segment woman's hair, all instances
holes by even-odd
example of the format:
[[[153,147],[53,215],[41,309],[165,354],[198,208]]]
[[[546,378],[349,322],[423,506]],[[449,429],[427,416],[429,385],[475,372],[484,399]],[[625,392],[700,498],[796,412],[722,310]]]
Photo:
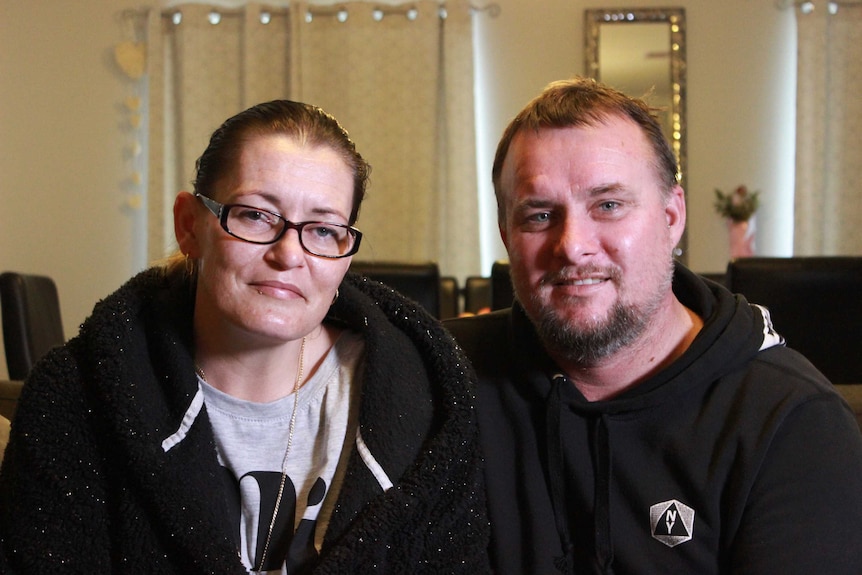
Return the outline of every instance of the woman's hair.
[[[576,127],[594,125],[614,116],[630,119],[640,127],[654,151],[656,173],[668,197],[671,188],[678,182],[678,165],[676,157],[655,115],[657,111],[641,100],[629,96],[589,78],[574,78],[551,83],[518,114],[507,127],[498,145],[492,171],[492,179],[498,206],[498,219],[502,225],[504,218],[504,205],[500,180],[503,165],[514,137],[521,131],[530,130],[537,132],[541,129]]]
[[[245,144],[255,138],[277,135],[285,135],[308,147],[328,147],[337,152],[353,173],[353,202],[348,222],[351,226],[356,222],[361,204],[365,196],[370,166],[359,153],[347,132],[334,117],[318,107],[290,100],[274,100],[251,107],[226,120],[211,136],[207,147],[195,163],[194,192],[210,197],[219,182],[237,168],[239,158]],[[162,262],[170,272],[185,270],[192,278],[196,275],[193,262],[186,261],[180,252]]]
[[[275,100],[254,106],[228,119],[212,134],[208,146],[196,162],[196,175],[193,183],[195,192],[211,197],[212,191],[220,180],[236,169],[239,156],[245,143],[257,137],[276,135],[289,136],[301,144],[313,147],[323,146],[331,148],[338,153],[353,173],[354,184],[352,209],[348,222],[352,226],[357,220],[360,206],[364,198],[370,169],[369,165],[357,151],[354,143],[344,129],[335,118],[320,108],[306,104],[287,100]]]

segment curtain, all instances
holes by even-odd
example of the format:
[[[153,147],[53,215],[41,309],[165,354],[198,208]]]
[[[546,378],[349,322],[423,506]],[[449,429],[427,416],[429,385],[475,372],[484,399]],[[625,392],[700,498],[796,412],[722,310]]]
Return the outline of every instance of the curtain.
[[[285,97],[318,105],[333,114],[343,124],[372,168],[368,192],[357,225],[364,233],[363,245],[355,259],[366,261],[437,261],[444,275],[467,276],[479,270],[478,209],[476,179],[472,53],[472,12],[466,0],[446,3],[444,18],[439,3],[427,0],[402,6],[384,6],[383,13],[367,2],[350,2],[327,8],[294,1],[289,8],[269,8],[251,3],[233,11],[199,4],[176,7],[165,15],[149,15],[150,101],[148,210],[150,259],[162,258],[174,246],[171,207],[176,191],[190,188],[195,160],[205,147],[210,134],[225,118],[258,102]],[[178,25],[170,15],[176,11],[183,16]]]
[[[862,74],[862,4],[850,2],[828,2],[820,0],[800,5],[797,9],[798,48],[797,139],[794,251],[795,255],[862,255],[862,177],[859,166],[862,155]]]

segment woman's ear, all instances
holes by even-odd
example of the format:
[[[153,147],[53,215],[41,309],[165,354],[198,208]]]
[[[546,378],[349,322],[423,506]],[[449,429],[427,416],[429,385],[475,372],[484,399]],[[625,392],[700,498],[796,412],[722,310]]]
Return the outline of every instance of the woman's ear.
[[[182,191],[176,197],[173,209],[175,235],[180,251],[187,256],[193,258],[199,258],[200,254],[197,229],[196,225],[200,212],[200,203],[197,198],[188,192]]]

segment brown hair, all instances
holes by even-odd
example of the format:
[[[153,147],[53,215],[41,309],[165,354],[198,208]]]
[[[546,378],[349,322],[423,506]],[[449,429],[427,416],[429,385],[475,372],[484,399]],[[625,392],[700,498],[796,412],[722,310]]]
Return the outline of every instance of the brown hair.
[[[257,136],[286,135],[310,146],[327,146],[339,153],[354,175],[354,193],[352,209],[348,223],[353,225],[358,217],[359,209],[364,198],[370,169],[369,165],[357,151],[355,145],[348,134],[335,118],[320,108],[306,104],[287,100],[275,100],[254,106],[226,120],[212,135],[206,149],[196,162],[196,175],[193,183],[195,192],[209,196],[218,181],[235,168],[238,157],[245,142]]]
[[[295,139],[303,145],[329,147],[338,153],[353,173],[353,202],[348,222],[351,226],[356,222],[361,204],[365,196],[370,170],[370,166],[359,153],[347,132],[334,117],[318,107],[303,103],[287,100],[275,100],[256,105],[229,118],[211,135],[208,146],[195,163],[194,192],[210,197],[219,181],[236,168],[237,161],[245,143],[256,137],[272,135],[285,135]],[[172,273],[184,270],[193,280],[196,275],[193,262],[188,262],[180,252],[160,262]]]
[[[614,115],[628,118],[635,122],[643,131],[654,151],[656,172],[667,193],[678,181],[678,165],[676,157],[655,115],[657,111],[639,99],[631,97],[589,78],[574,78],[551,83],[518,114],[506,128],[497,148],[492,171],[492,177],[498,208],[498,221],[502,225],[504,221],[504,204],[500,182],[501,171],[512,141],[519,132],[526,130],[538,131],[545,128],[561,128],[594,125]]]

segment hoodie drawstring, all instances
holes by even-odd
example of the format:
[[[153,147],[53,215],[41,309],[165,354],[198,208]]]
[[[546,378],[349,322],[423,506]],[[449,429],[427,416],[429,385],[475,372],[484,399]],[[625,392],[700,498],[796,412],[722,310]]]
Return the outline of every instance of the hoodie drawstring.
[[[568,525],[568,506],[566,500],[565,475],[561,427],[560,423],[562,406],[561,395],[562,386],[568,384],[568,379],[564,376],[559,374],[552,377],[552,388],[546,403],[546,433],[548,456],[548,472],[550,492],[557,530],[561,540],[562,555],[554,558],[554,564],[558,571],[564,575],[573,575],[573,545]]]
[[[574,575],[574,548],[568,522],[569,511],[566,494],[566,477],[561,419],[563,386],[572,385],[566,376],[558,374],[552,377],[552,387],[546,403],[546,432],[549,487],[556,525],[562,548],[562,555],[554,558],[554,565],[562,575]],[[591,430],[591,441],[595,460],[594,517],[595,555],[603,575],[613,575],[614,552],[610,526],[610,493],[613,469],[612,453],[607,414],[603,414],[592,421]]]
[[[611,539],[610,510],[610,494],[613,466],[607,415],[603,414],[596,422],[593,432],[593,449],[596,459],[595,463],[596,471],[594,493],[594,515],[596,555],[603,573],[607,575],[613,575],[613,544]]]

